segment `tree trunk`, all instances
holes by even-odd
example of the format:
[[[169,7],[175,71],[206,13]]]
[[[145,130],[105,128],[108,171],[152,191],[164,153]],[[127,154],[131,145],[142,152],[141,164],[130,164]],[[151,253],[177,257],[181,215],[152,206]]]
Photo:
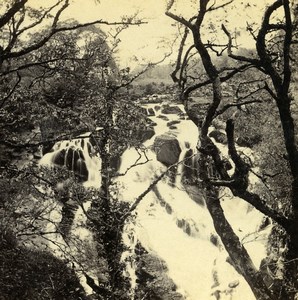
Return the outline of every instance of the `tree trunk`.
[[[110,139],[110,134],[113,124],[113,100],[109,94],[106,101],[106,112],[107,112],[104,129],[102,131],[102,137],[99,142],[98,145],[101,161],[101,184],[99,196],[99,199],[94,199],[92,203],[92,207],[97,214],[96,229],[94,233],[97,242],[98,256],[103,257],[106,261],[108,266],[109,286],[106,290],[109,291],[104,295],[105,299],[128,299],[129,284],[127,279],[122,275],[123,273],[124,266],[121,262],[121,257],[124,250],[124,246],[122,240],[122,236],[124,224],[123,222],[119,222],[122,211],[113,209],[113,204],[111,201],[110,189],[111,181],[111,174],[112,170],[111,166]]]
[[[257,300],[271,300],[275,299],[264,282],[261,274],[254,265],[249,255],[230,225],[225,216],[222,208],[220,202],[217,188],[207,183],[204,184],[206,195],[206,204],[213,221],[214,226],[217,233],[220,237],[226,250],[230,257],[236,270],[245,278],[252,290]],[[200,168],[201,166],[201,172],[207,174],[210,167],[208,164],[208,158],[202,153],[199,163]]]

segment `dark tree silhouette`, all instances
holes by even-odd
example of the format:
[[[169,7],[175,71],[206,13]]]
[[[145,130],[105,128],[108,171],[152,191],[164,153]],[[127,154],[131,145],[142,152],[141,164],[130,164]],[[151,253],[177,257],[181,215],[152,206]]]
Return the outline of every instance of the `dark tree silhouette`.
[[[242,55],[234,52],[236,48],[233,44],[233,37],[226,26],[222,24],[221,28],[227,39],[227,43],[219,44],[211,41],[212,37],[204,35],[206,16],[217,10],[228,9],[232,1],[218,1],[200,0],[197,13],[189,19],[172,12],[175,2],[174,0],[169,3],[165,14],[186,28],[181,42],[176,67],[172,75],[173,80],[181,87],[181,99],[189,116],[199,128],[199,178],[205,190],[206,203],[213,220],[215,228],[221,239],[236,269],[247,281],[257,299],[294,299],[297,292],[298,252],[298,216],[297,212],[298,198],[298,155],[294,124],[291,109],[293,99],[290,93],[292,55],[291,48],[293,43],[294,29],[290,1],[277,0],[264,9],[262,24],[255,31],[248,24],[247,28],[255,42],[255,50],[252,55]],[[287,205],[291,207],[290,212],[286,214],[281,210],[276,209],[278,199],[272,199],[268,202],[262,195],[250,190],[248,177],[253,168],[238,152],[235,143],[234,124],[233,115],[226,121],[226,129],[228,153],[235,166],[234,173],[230,176],[225,167],[221,151],[208,135],[209,129],[217,117],[234,108],[252,105],[256,106],[261,100],[248,97],[265,90],[273,100],[279,114],[279,119],[282,129],[289,175],[288,179],[291,183],[291,190],[288,194]],[[287,240],[287,250],[285,255],[284,276],[282,282],[275,280],[279,287],[278,292],[264,281],[262,273],[254,266],[249,255],[227,220],[221,205],[218,193],[220,187],[227,187],[234,195],[239,197],[273,220],[277,225],[281,227]],[[227,84],[240,74],[244,74],[250,70],[264,75],[255,91],[251,80],[249,91],[245,97],[226,103],[223,94],[223,84]],[[210,85],[212,92],[210,103],[203,117],[198,116],[197,112],[192,108],[190,95],[202,88]],[[226,65],[220,68],[215,63],[214,54],[221,56],[225,51],[234,64]],[[205,75],[194,77],[189,67],[192,62],[199,72],[202,65]],[[281,11],[283,20],[276,20],[273,16],[276,11]],[[215,170],[217,176],[209,176],[211,168]],[[186,41],[190,35],[192,39],[189,46]],[[195,61],[192,59],[196,54],[200,58]]]

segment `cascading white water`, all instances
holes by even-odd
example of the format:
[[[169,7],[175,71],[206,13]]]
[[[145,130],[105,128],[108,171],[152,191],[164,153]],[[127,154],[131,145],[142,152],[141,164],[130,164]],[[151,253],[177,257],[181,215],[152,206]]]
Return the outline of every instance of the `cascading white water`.
[[[137,224],[135,228],[135,234],[147,251],[155,254],[166,262],[168,269],[168,275],[173,279],[181,293],[189,300],[198,300],[215,299],[216,291],[221,291],[219,299],[256,299],[245,281],[226,260],[228,255],[221,244],[216,246],[210,241],[216,236],[212,220],[205,206],[196,204],[185,190],[181,181],[182,166],[178,167],[175,187],[166,180],[157,184],[158,195],[152,190],[140,204],[137,209]],[[259,267],[261,259],[265,257],[266,239],[270,228],[260,233],[257,229],[262,220],[262,215],[254,209],[250,208],[246,203],[230,195],[225,189],[222,193],[222,206],[229,221],[247,249],[257,267]],[[155,177],[165,170],[164,166],[155,159],[155,154],[148,149],[148,156],[153,160],[148,164],[132,168],[123,180],[124,189],[119,193],[125,201],[132,201],[143,191],[147,188]],[[182,150],[180,160],[184,158],[187,149],[184,145],[189,145],[189,148],[195,149],[198,135],[196,127],[189,120],[182,120],[172,131],[179,141]],[[157,124],[155,128],[157,135],[162,134],[170,130],[166,125],[168,121],[158,117],[159,111],[154,110],[156,115],[150,118]],[[132,148],[124,153],[120,172],[126,170],[135,160],[137,154]],[[170,121],[179,119],[176,114],[167,115]],[[145,143],[149,149],[155,137]],[[149,107],[154,109],[154,105],[145,105]],[[161,195],[163,206],[160,200]]]
[[[129,249],[122,257],[128,263],[127,273],[131,277],[132,287],[136,287],[134,249],[138,240],[144,248],[166,262],[169,276],[177,286],[180,293],[184,295],[185,299],[194,300],[201,300],[216,299],[215,295],[220,291],[221,299],[241,299],[251,300],[255,299],[248,285],[226,260],[228,256],[224,249],[217,240],[212,220],[202,200],[197,204],[185,189],[181,181],[183,166],[178,166],[176,179],[174,185],[166,178],[158,183],[155,188],[147,194],[137,208],[136,224],[126,224],[123,238]],[[151,149],[155,137],[170,130],[166,123],[170,121],[180,121],[171,130],[172,134],[176,136],[182,150],[179,160],[183,159],[188,149],[196,149],[198,133],[196,128],[191,121],[179,117],[175,114],[167,114],[167,120],[160,118],[160,110],[155,109],[153,105],[146,105],[147,109],[152,108],[156,115],[150,117],[155,124],[155,135],[143,145],[148,148],[147,155],[150,161],[145,164],[131,168],[126,175],[115,179],[119,184],[118,196],[123,201],[132,203],[151,183],[158,175],[165,171],[166,167],[156,160],[156,155]],[[249,209],[247,204],[239,199],[232,197],[225,189],[222,193],[221,202],[227,218],[247,249],[257,267],[265,254],[266,239],[269,229],[260,233],[257,229],[262,219],[262,215],[254,209]],[[78,141],[62,142],[55,145],[52,152],[45,155],[40,163],[52,165],[62,149],[66,149],[65,155],[70,147],[73,154],[78,149],[82,152],[75,156],[80,160],[83,155],[88,174],[88,179],[83,185],[100,187],[100,159],[94,155],[86,138],[86,142]],[[139,154],[132,148],[125,151],[121,159],[120,173],[126,171],[136,160]],[[86,221],[82,210],[77,210],[74,222],[84,223]],[[73,232],[83,239],[90,236],[89,231],[80,229],[80,233]],[[71,168],[75,170],[76,162],[73,155]]]
[[[59,233],[48,235],[48,240],[53,241],[46,244],[57,257],[66,258],[71,261],[73,266],[76,266],[76,270],[82,285],[87,293],[92,293],[92,289],[86,284],[85,278],[80,271],[86,268],[86,258],[89,260],[87,268],[89,273],[96,281],[97,277],[96,268],[96,252],[95,245],[92,234],[85,225],[87,221],[86,214],[83,212],[88,210],[91,204],[91,199],[82,204],[83,207],[76,205],[74,218],[70,234],[72,239],[66,242]],[[85,176],[86,180],[82,183],[87,188],[99,188],[101,184],[100,170],[101,166],[101,160],[96,154],[90,142],[88,133],[76,139],[58,142],[54,145],[52,151],[43,156],[39,163],[41,165],[51,167],[55,165],[62,165],[73,171],[79,176]],[[62,220],[62,204],[57,204],[56,208],[50,211],[48,218],[50,220],[45,231],[48,232],[54,232],[59,224]],[[63,189],[64,183],[59,183]]]

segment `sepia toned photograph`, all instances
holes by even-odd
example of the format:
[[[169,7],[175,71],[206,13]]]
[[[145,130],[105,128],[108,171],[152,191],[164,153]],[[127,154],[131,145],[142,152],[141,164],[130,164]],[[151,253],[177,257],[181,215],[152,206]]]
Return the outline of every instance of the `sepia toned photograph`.
[[[298,0],[0,0],[0,300],[298,300]]]

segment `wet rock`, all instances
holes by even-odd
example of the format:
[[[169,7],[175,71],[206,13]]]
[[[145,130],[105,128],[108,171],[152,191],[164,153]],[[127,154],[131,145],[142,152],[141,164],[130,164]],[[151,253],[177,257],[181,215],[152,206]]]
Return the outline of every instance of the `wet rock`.
[[[185,224],[185,220],[183,219],[179,220],[181,219],[177,219],[176,221],[176,225],[180,228],[183,228]]]
[[[185,112],[184,112],[178,114],[180,118],[181,117],[183,118],[188,116],[187,115]]]
[[[191,228],[189,223],[187,222],[186,222],[184,227],[183,230],[186,234],[190,236],[191,234]]]
[[[169,121],[167,124],[168,127],[171,127],[172,126],[180,123],[180,120],[172,120],[174,121]]]
[[[140,107],[142,114],[147,116],[147,109],[144,107]]]
[[[174,106],[166,105],[164,107],[163,105],[161,112],[164,114],[179,114],[184,112],[177,106]]]
[[[149,126],[147,126],[146,129],[143,130],[139,132],[140,138],[139,138],[142,142],[146,142],[145,141],[150,139],[155,135],[155,131],[153,127]]]
[[[187,119],[190,119],[194,121],[195,123],[200,124],[203,120],[205,116],[208,105],[206,102],[201,102],[201,99],[198,100],[194,99],[190,99],[189,103],[188,101],[187,117],[188,115]]]
[[[80,158],[85,161],[85,157],[83,151],[81,149],[77,149],[79,157]]]
[[[153,108],[148,108],[147,113],[148,116],[155,116],[155,112]]]
[[[166,211],[168,214],[172,214],[173,210],[171,206],[167,203],[166,203],[165,207]]]
[[[148,125],[149,126],[156,126],[157,124],[157,123],[153,121],[149,118],[148,119],[147,117],[146,122]]]
[[[226,144],[227,144],[227,139],[226,134],[225,134],[218,130],[213,130],[213,131],[209,133],[209,135],[212,139],[213,137],[215,141],[219,143]]]
[[[39,149],[33,153],[34,160],[35,159],[41,159],[43,156],[42,150],[40,149]]]
[[[169,119],[167,116],[163,115],[158,115],[157,117],[163,120],[168,121]]]
[[[228,287],[229,285],[229,288],[235,288],[239,285],[239,281],[237,280],[234,281],[230,283],[229,283]]]
[[[88,141],[87,146],[89,156],[92,154],[93,150],[92,144],[89,142]]]
[[[263,230],[268,226],[272,223],[271,222],[269,218],[268,217],[264,217],[258,229],[258,231],[262,231]]]
[[[45,142],[43,145],[42,150],[42,154],[44,155],[48,153],[53,151],[53,146],[56,144],[53,142]]]
[[[178,141],[175,137],[168,134],[165,134],[158,136],[155,138],[153,147],[157,155],[157,160],[166,165],[167,166],[174,164],[178,162],[181,151],[181,149]]]
[[[157,106],[154,106],[155,111],[159,111],[161,108],[161,106],[159,105],[155,105]]]
[[[232,169],[232,165],[228,159],[226,158],[223,159],[224,168],[228,171]]]
[[[64,149],[61,150],[56,154],[55,155],[53,158],[53,163],[57,165],[63,166],[65,161],[66,150]]]
[[[176,130],[177,128],[178,127],[173,125],[168,128],[171,130]]]
[[[194,201],[198,204],[203,207],[205,206],[204,194],[203,190],[194,185],[184,185],[186,191],[192,200]]]

